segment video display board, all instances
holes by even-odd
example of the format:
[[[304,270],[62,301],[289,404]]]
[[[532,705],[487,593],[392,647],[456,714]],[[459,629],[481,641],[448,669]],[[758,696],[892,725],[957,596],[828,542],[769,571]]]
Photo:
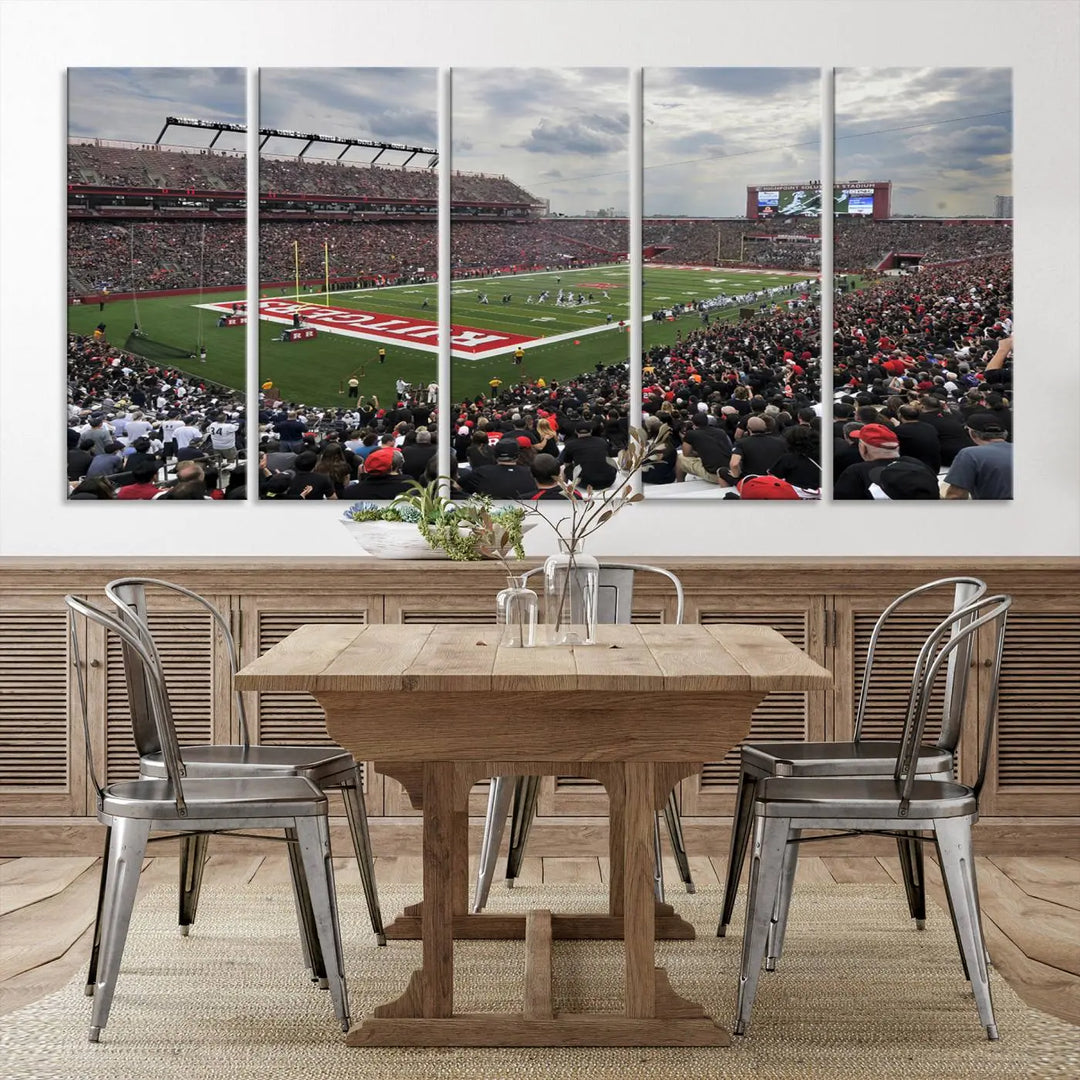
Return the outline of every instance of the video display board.
[[[757,189],[757,217],[762,218],[803,216],[819,217],[822,213],[820,188],[774,187]],[[874,186],[856,186],[838,185],[834,190],[834,213],[861,216],[873,216],[875,191]]]

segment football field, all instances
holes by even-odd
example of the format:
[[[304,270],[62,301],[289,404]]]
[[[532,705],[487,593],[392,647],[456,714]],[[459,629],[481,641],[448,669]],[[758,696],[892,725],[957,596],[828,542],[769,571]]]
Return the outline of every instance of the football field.
[[[561,381],[596,368],[628,361],[629,267],[621,265],[453,281],[451,288],[452,396],[456,401],[490,392],[490,380],[498,378],[504,388],[523,380]],[[298,305],[293,290],[264,290],[260,306],[260,383],[272,381],[282,399],[313,405],[344,405],[347,379],[357,377],[362,395],[391,401],[399,378],[416,387],[436,381],[437,285],[433,283],[366,290],[301,293]],[[69,329],[88,335],[100,320],[106,322],[109,341],[160,362],[241,390],[244,385],[244,326],[217,327],[217,321],[242,294],[231,293],[138,300],[142,338],[127,339],[135,316],[131,300],[109,302],[102,314],[95,304],[69,307]],[[649,319],[653,310],[803,281],[805,274],[708,268],[644,267],[643,348],[671,342],[702,324],[696,311],[660,323]],[[318,332],[316,338],[291,342],[280,341],[282,328],[291,326],[293,311]],[[738,319],[739,305],[709,312],[711,321]],[[190,359],[200,338],[207,348],[206,364]],[[520,367],[513,362],[519,346],[525,354]],[[569,299],[556,303],[560,288]],[[385,348],[385,361],[379,363],[378,349]]]

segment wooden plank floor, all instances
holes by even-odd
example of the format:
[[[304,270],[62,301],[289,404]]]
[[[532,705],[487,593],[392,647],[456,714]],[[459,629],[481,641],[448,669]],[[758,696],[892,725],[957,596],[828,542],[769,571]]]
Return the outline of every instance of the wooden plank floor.
[[[987,943],[994,964],[1018,994],[1033,1006],[1080,1026],[1080,859],[1049,857],[979,858],[979,880]],[[20,858],[0,862],[0,1015],[14,1010],[64,986],[87,962],[98,887],[99,862],[87,858]],[[797,882],[860,884],[902,881],[897,858],[806,857],[799,860]],[[213,855],[207,864],[204,881],[221,884],[289,887],[285,856]],[[604,883],[608,873],[607,859],[594,857],[564,858],[525,858],[521,883]],[[412,884],[421,882],[421,859],[411,856],[376,858],[376,871],[379,882]],[[697,884],[721,884],[726,870],[724,859],[691,857],[691,868]],[[145,885],[177,879],[178,860],[160,857],[146,860],[141,882]],[[936,866],[928,862],[929,894],[941,905],[944,896]],[[681,888],[674,862],[665,856],[665,880],[673,893]],[[341,879],[359,877],[353,860],[334,860]]]

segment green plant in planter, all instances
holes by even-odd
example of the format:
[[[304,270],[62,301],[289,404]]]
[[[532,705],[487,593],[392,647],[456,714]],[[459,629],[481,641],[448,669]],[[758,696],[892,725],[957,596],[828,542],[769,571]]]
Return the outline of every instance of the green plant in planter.
[[[356,503],[343,512],[345,519],[358,522],[373,521],[405,522],[413,524],[433,549],[442,550],[452,561],[478,561],[485,558],[497,558],[501,561],[512,550],[516,559],[524,558],[522,524],[526,511],[518,506],[495,510],[491,500],[483,496],[473,496],[468,501],[456,502],[440,494],[440,480],[426,484],[410,480],[410,492],[398,496],[387,506],[371,503]]]

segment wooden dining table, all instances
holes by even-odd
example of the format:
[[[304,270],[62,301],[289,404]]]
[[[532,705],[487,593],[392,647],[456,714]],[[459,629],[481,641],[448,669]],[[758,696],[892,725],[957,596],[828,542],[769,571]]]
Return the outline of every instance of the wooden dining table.
[[[727,1045],[731,1036],[702,1007],[672,991],[665,970],[655,965],[655,939],[693,938],[693,927],[654,897],[654,820],[676,783],[722,757],[748,735],[753,710],[770,691],[813,691],[830,686],[830,674],[772,628],[753,625],[604,625],[593,646],[517,648],[501,646],[499,628],[455,625],[305,624],[237,673],[234,684],[242,691],[308,691],[325,709],[328,734],[360,760],[374,760],[377,770],[400,780],[423,815],[423,899],[387,928],[388,938],[422,938],[422,964],[399,997],[379,1007],[347,1034],[350,1045],[446,1046]],[[477,780],[500,774],[566,775],[593,778],[609,793],[610,883],[607,912],[563,915],[539,908],[526,914],[468,913],[468,795]],[[625,958],[624,1011],[620,1014],[563,1013],[551,1007],[552,939],[622,939]],[[454,938],[505,938],[525,941],[525,989],[520,1013],[454,1013]]]

